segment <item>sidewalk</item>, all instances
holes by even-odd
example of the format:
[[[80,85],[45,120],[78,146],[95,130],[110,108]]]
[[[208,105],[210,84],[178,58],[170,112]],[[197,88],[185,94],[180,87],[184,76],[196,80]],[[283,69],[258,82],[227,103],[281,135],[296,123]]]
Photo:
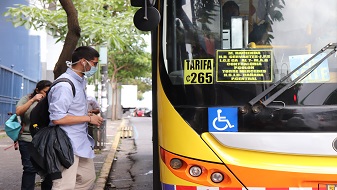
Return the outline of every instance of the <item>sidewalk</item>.
[[[112,166],[113,161],[119,141],[121,133],[120,134],[120,129],[125,123],[127,119],[118,120],[112,121],[108,118],[106,128],[106,139],[105,148],[101,150],[95,149],[96,156],[94,161],[96,172],[97,177],[94,186],[91,190],[104,190],[105,184],[108,178],[110,170]],[[0,131],[0,189],[14,189],[12,190],[20,189],[21,183],[22,168],[20,154],[18,150],[16,150],[12,147],[7,150],[3,150],[7,147],[11,146],[13,143],[11,139],[7,137],[4,131]],[[35,182],[39,182],[40,179],[38,175]],[[35,189],[40,190],[40,187],[37,185]]]

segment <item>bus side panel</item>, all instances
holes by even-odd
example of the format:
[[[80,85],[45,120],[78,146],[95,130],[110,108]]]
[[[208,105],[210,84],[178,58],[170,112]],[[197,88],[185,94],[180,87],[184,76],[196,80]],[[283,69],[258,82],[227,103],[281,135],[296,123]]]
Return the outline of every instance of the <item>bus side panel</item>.
[[[206,160],[210,162],[221,163],[221,161],[204,142],[201,138],[181,117],[170,103],[165,94],[161,84],[160,80],[158,80],[158,109],[158,136],[159,148],[161,147],[168,151],[173,153],[191,158],[196,158],[199,160]],[[197,186],[196,184],[183,180],[175,175],[169,170],[161,158],[160,161],[160,174],[162,183],[176,185]]]
[[[165,149],[176,154],[185,155],[189,157],[196,158],[213,162],[221,162],[217,156],[210,149],[204,142],[201,138],[181,117],[170,103],[166,96],[159,82],[158,89],[158,131],[159,145]]]
[[[317,187],[318,184],[337,184],[337,180],[336,176],[337,172],[337,166],[336,157],[327,157],[319,156],[301,155],[281,154],[264,152],[252,151],[240,149],[224,146],[216,140],[212,134],[208,133],[203,133],[202,137],[211,148],[240,180],[245,186],[252,187],[280,187],[284,188],[291,187]]]

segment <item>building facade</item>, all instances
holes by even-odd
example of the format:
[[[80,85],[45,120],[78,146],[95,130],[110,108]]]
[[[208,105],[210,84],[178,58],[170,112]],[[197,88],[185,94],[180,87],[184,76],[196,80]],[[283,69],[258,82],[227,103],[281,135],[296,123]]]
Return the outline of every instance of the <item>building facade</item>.
[[[0,41],[2,42],[0,45],[1,49],[0,54],[0,130],[3,129],[4,122],[7,120],[9,112],[15,113],[15,106],[17,102],[22,96],[32,92],[36,85],[37,81],[41,80],[42,71],[40,42],[41,40],[40,36],[33,33],[23,27],[14,27],[11,22],[7,22],[3,14],[8,9],[6,8],[12,6],[15,4],[27,4],[27,1],[23,0],[2,0],[0,3]]]

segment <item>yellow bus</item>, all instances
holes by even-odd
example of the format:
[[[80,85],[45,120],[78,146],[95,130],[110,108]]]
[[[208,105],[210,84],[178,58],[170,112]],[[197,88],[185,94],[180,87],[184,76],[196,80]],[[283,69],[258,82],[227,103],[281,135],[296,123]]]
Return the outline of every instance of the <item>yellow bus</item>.
[[[151,21],[157,9],[160,16],[160,23],[152,29],[153,94],[154,99],[153,116],[154,161],[154,189],[171,190],[288,190],[337,189],[337,60],[336,56],[337,28],[337,0],[331,0],[203,0],[159,0],[148,2],[146,15],[150,21],[144,20],[143,24]]]

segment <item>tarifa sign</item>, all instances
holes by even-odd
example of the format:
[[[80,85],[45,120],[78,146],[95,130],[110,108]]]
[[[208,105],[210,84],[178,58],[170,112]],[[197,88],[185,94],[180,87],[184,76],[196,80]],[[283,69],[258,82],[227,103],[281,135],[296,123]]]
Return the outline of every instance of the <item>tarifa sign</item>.
[[[213,59],[192,59],[190,60],[184,60],[184,84],[213,84],[213,78],[214,63]]]

